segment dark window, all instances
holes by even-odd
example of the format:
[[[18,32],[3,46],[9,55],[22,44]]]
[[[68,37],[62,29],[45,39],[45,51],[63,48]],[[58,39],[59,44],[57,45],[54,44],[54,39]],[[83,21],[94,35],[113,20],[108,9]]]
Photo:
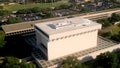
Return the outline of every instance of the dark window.
[[[44,35],[49,38],[48,34],[47,34],[43,31],[37,27],[36,26],[34,27]]]
[[[47,49],[45,45],[41,43],[41,45],[46,51]]]

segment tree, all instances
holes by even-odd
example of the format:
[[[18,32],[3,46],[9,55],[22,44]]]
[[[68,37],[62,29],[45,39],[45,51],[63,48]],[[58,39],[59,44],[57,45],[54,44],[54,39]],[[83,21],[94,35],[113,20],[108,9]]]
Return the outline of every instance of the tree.
[[[19,62],[21,61],[17,58],[13,57],[5,57],[5,58],[2,64],[2,68],[36,68],[36,66],[32,63],[28,63],[25,61]]]
[[[109,19],[108,17],[109,22],[113,24],[117,21],[120,21],[120,16],[114,13],[113,13]]]
[[[112,38],[110,39],[120,42],[120,32],[119,30],[119,34],[116,34],[110,37]]]
[[[13,0],[8,0],[9,2],[13,2]]]
[[[112,35],[112,33],[110,32],[105,32],[107,33],[103,33],[100,35],[106,38],[110,38]]]
[[[101,0],[94,0],[95,3],[98,4],[98,2]]]
[[[119,48],[116,52],[119,62],[118,67],[116,68],[120,68],[120,51],[118,50],[120,50]]]
[[[120,27],[120,24],[117,24],[118,27]]]
[[[5,57],[5,58],[2,65],[3,67],[4,68],[20,68],[19,63],[19,59],[14,57]]]
[[[36,66],[34,64],[30,63],[29,64],[24,60],[23,60],[20,65],[21,67],[22,68],[36,68]]]
[[[10,11],[4,10],[0,10],[0,16],[6,16],[10,14]]]
[[[75,57],[68,57],[67,59],[62,62],[61,68],[83,68],[82,63]]]
[[[0,6],[0,10],[3,10],[4,7],[2,6]]]
[[[19,10],[18,9],[17,14],[26,14],[31,13],[31,9],[21,9],[23,10]]]
[[[0,31],[0,48],[4,47],[5,43],[7,43],[3,40],[5,39],[5,35],[3,31]]]
[[[42,9],[38,8],[40,7],[33,7],[35,8],[31,8],[19,10],[18,9],[17,14],[25,14],[36,13],[41,12]],[[43,11],[44,11],[45,10],[43,10]]]
[[[32,13],[36,13],[41,12],[40,8],[36,7],[30,9]]]
[[[7,22],[10,24],[12,24],[22,22],[22,19],[16,17],[13,17],[9,18]]]
[[[44,14],[46,14],[46,18],[54,17],[54,14],[50,11],[46,13]]]
[[[81,13],[85,13],[90,12],[90,9],[89,9],[82,7],[80,10]]]
[[[107,53],[102,53],[96,57],[95,61],[96,67],[97,68],[97,67],[108,68],[117,68],[118,64],[118,59],[116,54],[115,53],[105,52]]]
[[[116,3],[120,0],[110,0],[110,2]]]
[[[66,9],[70,8],[70,5],[62,4],[64,5],[60,5],[59,8],[62,9]]]
[[[107,27],[111,25],[108,20],[109,19],[100,19],[102,20],[97,20],[97,22],[102,24],[103,27]]]

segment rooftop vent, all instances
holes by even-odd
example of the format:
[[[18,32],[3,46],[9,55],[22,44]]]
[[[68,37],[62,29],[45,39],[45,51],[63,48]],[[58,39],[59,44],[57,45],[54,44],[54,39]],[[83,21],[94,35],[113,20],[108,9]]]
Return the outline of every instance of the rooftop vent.
[[[85,26],[90,24],[92,22],[90,20],[81,18],[82,19],[78,18],[80,19],[73,19],[75,20],[67,19],[63,20],[65,21],[54,22],[47,25],[49,26],[53,29],[58,29],[68,27],[72,27]]]
[[[66,27],[72,24],[72,22],[66,19],[65,21],[61,21],[56,23],[50,24],[49,25],[50,27],[54,29],[58,29],[61,28]]]
[[[83,23],[83,25],[88,25],[92,22],[90,20],[86,19],[81,19],[80,21],[84,22]]]

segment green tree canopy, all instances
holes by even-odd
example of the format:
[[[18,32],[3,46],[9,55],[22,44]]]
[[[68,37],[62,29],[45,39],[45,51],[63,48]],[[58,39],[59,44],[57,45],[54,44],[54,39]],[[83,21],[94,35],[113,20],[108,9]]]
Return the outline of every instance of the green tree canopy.
[[[19,10],[18,9],[17,14],[26,14],[31,13],[31,9],[21,9],[23,10]]]
[[[36,7],[30,9],[32,13],[37,13],[41,12],[40,8]]]
[[[109,22],[113,24],[118,21],[120,21],[120,15],[113,13],[109,19],[108,17]]]
[[[0,49],[2,46],[3,48],[6,42],[4,41],[5,37],[5,36],[4,32],[0,30]]]
[[[108,19],[100,19],[102,20],[97,20],[98,23],[102,24],[103,27],[107,27],[111,25],[112,24],[110,24]]]
[[[36,68],[35,64],[31,63],[27,63],[26,61],[19,62],[21,61],[17,58],[13,57],[5,57],[5,58],[2,64],[2,68]]]
[[[22,68],[36,68],[36,66],[34,64],[30,63],[28,64],[25,60],[23,61],[22,61],[20,65],[21,67]]]
[[[61,68],[83,68],[82,63],[75,57],[68,57],[67,59],[62,62]]]
[[[0,10],[3,10],[4,7],[2,6],[0,6]]]
[[[120,31],[119,34],[116,35],[116,34],[110,37],[112,38],[110,39],[120,42]]]
[[[35,8],[30,8],[18,10],[17,13],[18,14],[28,14],[33,13],[37,13],[41,12],[41,8],[37,7],[33,7]],[[44,11],[44,10],[43,9],[43,11]]]
[[[64,5],[60,5],[59,8],[62,9],[67,9],[71,6],[70,5],[62,4]]]
[[[5,57],[5,58],[2,65],[3,67],[4,68],[20,68],[19,63],[19,59],[18,58],[10,57]]]
[[[4,10],[0,10],[0,16],[6,16],[10,14],[10,11]]]
[[[110,31],[108,32],[102,33],[101,36],[107,38],[111,38],[112,34]]]
[[[9,18],[7,22],[10,24],[12,24],[22,22],[22,19],[16,17],[13,17]]]
[[[102,53],[96,57],[95,61],[96,67],[97,68],[97,67],[108,68],[117,68],[118,62],[117,55],[115,53],[105,52],[107,53]]]

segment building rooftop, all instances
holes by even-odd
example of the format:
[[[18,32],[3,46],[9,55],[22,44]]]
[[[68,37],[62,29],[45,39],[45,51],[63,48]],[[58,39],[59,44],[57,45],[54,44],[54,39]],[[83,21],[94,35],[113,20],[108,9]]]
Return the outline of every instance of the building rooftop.
[[[101,24],[99,24],[93,21],[79,17],[74,17],[76,18],[72,18],[66,19],[68,18],[65,19],[53,21],[46,22],[37,24],[34,25],[39,29],[40,29],[46,33],[46,34],[50,35],[54,34],[61,33],[68,31],[73,31],[74,30],[88,28],[95,27],[95,29],[97,25],[99,28],[98,29],[102,28],[101,27]]]

